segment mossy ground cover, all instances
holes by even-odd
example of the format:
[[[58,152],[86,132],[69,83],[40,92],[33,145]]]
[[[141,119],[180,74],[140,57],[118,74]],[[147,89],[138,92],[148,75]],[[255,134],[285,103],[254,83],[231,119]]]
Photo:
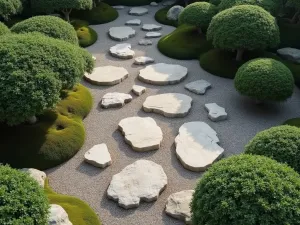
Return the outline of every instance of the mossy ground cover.
[[[161,2],[163,0],[107,0],[103,1],[111,5],[117,5],[134,6],[138,6],[147,5],[151,3],[153,1],[157,2]]]
[[[85,139],[85,132],[82,119],[87,116],[92,106],[92,97],[88,89],[78,83],[72,90],[62,92],[62,99],[57,105],[55,109],[45,111],[42,115],[38,116],[38,123],[31,125],[27,124],[23,124],[11,127],[5,124],[0,124],[0,133],[2,141],[0,143],[0,154],[1,162],[9,164],[13,167],[20,168],[35,168],[43,170],[56,166],[68,160],[75,155],[82,146]]]
[[[89,24],[87,21],[79,20],[72,20],[71,23],[76,31],[80,47],[87,47],[92,45],[97,41],[98,37],[98,35],[96,31],[90,27],[89,28]]]

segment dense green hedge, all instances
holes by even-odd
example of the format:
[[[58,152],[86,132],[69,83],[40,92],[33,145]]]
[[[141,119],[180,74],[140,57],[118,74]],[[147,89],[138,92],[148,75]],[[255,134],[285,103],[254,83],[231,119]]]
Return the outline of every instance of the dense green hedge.
[[[6,34],[10,33],[10,31],[8,27],[4,24],[1,22],[0,23],[0,36]]]

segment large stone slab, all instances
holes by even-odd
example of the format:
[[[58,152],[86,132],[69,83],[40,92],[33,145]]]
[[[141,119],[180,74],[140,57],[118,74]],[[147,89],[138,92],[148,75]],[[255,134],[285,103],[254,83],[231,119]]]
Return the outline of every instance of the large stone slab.
[[[201,171],[205,171],[209,166],[223,155],[224,149],[218,145],[219,140],[215,131],[210,126],[203,122],[189,122],[184,124],[180,127],[178,136],[175,138],[176,152],[177,157],[182,164],[184,168],[193,171],[197,172]]]
[[[50,205],[49,213],[48,224],[51,225],[72,225],[68,217],[68,215],[64,209],[59,205],[53,204]]]
[[[110,38],[117,41],[124,41],[129,39],[130,38],[135,36],[136,35],[136,31],[132,28],[127,26],[122,26],[118,27],[114,27],[110,28],[108,33]]]
[[[24,168],[20,170],[23,172],[28,173],[30,177],[31,177],[38,182],[38,184],[42,187],[44,187],[44,185],[46,177],[47,177],[45,172],[32,168]]]
[[[183,79],[185,79],[188,73],[188,69],[185,67],[178,65],[161,63],[157,63],[159,64],[150,65],[140,70],[138,78],[143,82],[158,85],[164,85],[180,83]]]
[[[143,39],[142,39],[137,43],[140,45],[145,45],[143,46],[152,45],[153,44],[151,40]]]
[[[177,5],[172,7],[168,10],[167,15],[167,19],[175,21],[177,21],[179,17],[179,15],[183,10],[185,8],[179,5]]]
[[[133,150],[140,152],[155,150],[159,149],[163,138],[163,134],[161,128],[156,124],[155,120],[149,117],[141,118],[143,117],[129,117],[121,120],[118,126],[119,129],[125,137],[125,142],[132,146]]]
[[[146,89],[147,88],[139,85],[133,85],[132,90],[135,95],[139,96],[143,94],[144,92],[145,94]]]
[[[120,93],[116,92],[111,92],[113,93],[108,93],[103,96],[101,102],[101,107],[106,108],[115,108],[122,107],[127,103],[131,102],[132,98],[133,97],[129,94]]]
[[[215,122],[225,120],[227,119],[227,114],[225,110],[225,108],[221,107],[215,103],[207,103],[209,104],[205,104],[205,108],[209,113],[208,115],[209,119]]]
[[[162,36],[162,34],[158,32],[147,32],[145,36],[145,38],[157,38]]]
[[[278,49],[277,52],[277,53],[285,59],[289,60],[296,63],[300,63],[300,51],[299,49],[291,48],[287,47],[287,48]]]
[[[112,47],[111,47],[109,51],[111,55],[117,58],[124,59],[130,59],[134,57],[135,53],[132,49],[131,51],[131,44],[127,43],[121,43],[123,44],[118,44]]]
[[[146,112],[152,112],[164,115],[166,117],[185,117],[189,112],[191,108],[192,102],[192,98],[186,95],[178,93],[167,93],[165,94],[161,94],[147,97],[147,98],[143,104],[143,110]]]
[[[208,82],[204,80],[198,80],[193,82],[192,82],[185,85],[185,88],[190,91],[196,94],[203,95],[206,93],[207,89],[211,88],[211,84]]]
[[[140,16],[144,15],[148,13],[148,9],[143,7],[134,7],[130,9],[129,14],[132,15],[136,16]]]
[[[154,59],[150,57],[142,56],[135,58],[134,63],[134,64],[139,65],[144,65],[154,63]]]
[[[171,194],[168,199],[167,202],[165,210],[166,214],[176,219],[185,221],[186,224],[191,225],[192,225],[191,218],[191,214],[190,203],[191,203],[194,192],[194,190],[185,190],[175,193]]]
[[[103,144],[96,145],[86,152],[84,156],[85,161],[90,164],[97,167],[104,168],[112,164],[112,162],[111,157],[106,144],[103,143]]]
[[[162,167],[154,162],[146,160],[139,160],[134,163],[126,167],[119,173],[113,176],[112,180],[108,188],[107,193],[108,197],[113,200],[118,201],[118,205],[126,209],[138,207],[141,201],[151,202],[157,200],[159,195],[165,188],[167,184],[167,177]]]
[[[156,2],[152,2],[148,5],[153,6],[158,6],[158,3]]]
[[[162,29],[162,26],[154,24],[144,24],[141,29],[145,31],[157,31]]]
[[[99,67],[95,68],[93,72],[90,74],[86,73],[84,77],[89,83],[97,85],[105,85],[103,86],[115,85],[122,82],[122,81],[128,77],[128,72],[125,68],[121,67],[109,66],[102,66],[104,67]]]
[[[125,23],[125,25],[128,25],[137,26],[141,25],[141,20],[139,19],[132,19],[134,20],[130,20]]]

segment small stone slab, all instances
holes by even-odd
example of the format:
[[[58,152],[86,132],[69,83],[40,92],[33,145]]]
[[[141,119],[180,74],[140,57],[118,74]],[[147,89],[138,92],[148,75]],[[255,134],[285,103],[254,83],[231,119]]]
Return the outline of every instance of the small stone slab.
[[[125,8],[125,7],[121,5],[116,5],[118,6],[113,6],[113,8],[117,10],[121,10]]]
[[[167,15],[167,19],[174,21],[177,21],[179,17],[179,15],[183,10],[185,8],[179,5],[177,5],[172,7],[168,10]]]
[[[49,211],[48,224],[51,225],[72,225],[72,224],[69,219],[67,212],[59,205],[53,204],[51,204],[50,207]]]
[[[215,122],[225,120],[227,119],[227,114],[224,108],[222,107],[221,107],[215,103],[207,103],[209,104],[205,104],[205,108],[209,113],[208,115],[209,119]]]
[[[126,209],[138,207],[141,201],[151,202],[157,200],[159,195],[165,188],[167,184],[167,177],[162,167],[154,162],[146,160],[139,160],[134,163],[126,167],[119,173],[113,176],[112,180],[108,188],[107,193],[108,197],[113,200],[118,201],[119,206]]]
[[[135,53],[132,49],[131,51],[131,44],[127,43],[121,43],[123,44],[118,44],[112,47],[111,47],[109,51],[111,55],[117,58],[124,59],[130,59],[134,57]]]
[[[185,85],[185,88],[190,91],[196,94],[200,95],[204,95],[206,93],[207,89],[211,88],[211,84],[208,82],[204,80],[199,80],[192,82]]]
[[[144,92],[145,94],[146,88],[145,87],[138,85],[133,85],[132,90],[135,95],[139,96],[143,94]]]
[[[125,25],[128,25],[137,26],[141,25],[141,20],[139,19],[132,19],[134,20],[130,20],[125,23]]]
[[[277,52],[277,53],[285,59],[289,60],[296,63],[300,63],[300,50],[295,48],[291,48],[287,47],[287,48],[278,49]]]
[[[144,65],[154,63],[155,60],[153,58],[144,56],[139,57],[135,58],[134,64],[139,65]]]
[[[157,38],[162,36],[162,34],[158,32],[147,32],[145,37],[148,38]]]
[[[158,3],[156,2],[152,2],[148,5],[153,6],[158,6]]]
[[[130,38],[135,36],[136,35],[136,31],[132,28],[127,26],[123,26],[119,27],[114,27],[110,28],[108,33],[110,38],[117,41],[124,41],[129,39]]]
[[[46,177],[47,177],[45,172],[32,168],[24,168],[20,170],[23,172],[28,173],[30,177],[37,181],[40,186],[43,187],[44,187],[44,185]]]
[[[176,219],[180,220],[185,221],[186,224],[191,225],[192,225],[190,203],[191,203],[194,192],[194,190],[186,190],[171,194],[168,199],[167,202],[165,210],[166,214]]]
[[[164,85],[175,84],[179,83],[184,79],[185,79],[188,73],[188,69],[187,68],[180,65],[171,64],[159,63],[158,64],[150,65],[140,70],[138,78],[143,82],[158,85]]]
[[[111,157],[106,144],[103,143],[103,144],[96,145],[94,146],[89,150],[85,153],[84,158],[86,162],[96,167],[104,168],[112,164],[112,162]]]
[[[98,67],[94,69],[94,71],[90,74],[86,73],[84,77],[89,83],[97,85],[102,85],[106,86],[111,85],[115,85],[122,82],[122,81],[128,77],[128,72],[125,68],[121,67],[109,66],[106,66],[102,67]]]
[[[144,103],[143,104],[143,110],[146,112],[152,112],[164,115],[166,117],[172,117],[170,118],[179,117],[185,117],[189,112],[191,108],[192,102],[192,98],[186,95],[178,93],[168,93],[164,94],[161,94],[147,97]]]
[[[203,122],[189,122],[182,125],[179,130],[179,135],[175,138],[176,152],[177,157],[185,169],[197,172],[201,171],[205,171],[209,166],[223,155],[224,149],[218,145],[219,140],[216,133],[210,126]]]
[[[163,2],[163,6],[170,6],[176,3],[176,1],[172,0],[167,1]]]
[[[141,39],[138,44],[141,45],[147,46],[148,45],[152,45],[153,44],[151,40]]]
[[[140,152],[155,150],[159,149],[163,138],[163,134],[161,128],[156,124],[155,120],[149,117],[144,118],[140,117],[130,117],[125,119],[121,120],[118,126],[119,129],[125,137],[126,143],[132,146],[133,150]]]
[[[113,93],[108,93],[103,96],[101,102],[101,107],[106,108],[115,108],[122,107],[127,103],[131,102],[132,98],[133,97],[129,94],[120,93],[116,92],[111,92]]]
[[[162,29],[162,26],[154,24],[144,24],[141,29],[145,31],[158,31]]]
[[[140,16],[144,15],[148,13],[148,9],[147,8],[139,7],[134,7],[130,9],[129,14],[132,15],[136,16]]]

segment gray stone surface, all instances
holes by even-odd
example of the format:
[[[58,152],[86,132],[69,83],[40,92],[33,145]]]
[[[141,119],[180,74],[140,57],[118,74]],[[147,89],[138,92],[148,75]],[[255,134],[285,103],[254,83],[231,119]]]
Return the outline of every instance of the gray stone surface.
[[[85,153],[84,158],[86,162],[92,165],[97,167],[104,168],[112,164],[111,156],[109,152],[106,144],[102,143],[94,146],[89,150]]]
[[[68,215],[64,209],[59,205],[53,204],[51,204],[50,207],[49,211],[49,215],[48,224],[51,225],[72,225],[68,217]]]
[[[206,93],[207,89],[211,88],[211,84],[208,82],[204,80],[198,80],[193,82],[192,82],[185,85],[185,88],[190,91],[196,94],[203,95]]]
[[[124,41],[129,39],[130,38],[134,37],[136,35],[136,31],[132,28],[127,26],[122,26],[118,27],[114,27],[110,28],[108,33],[111,39],[118,41]]]
[[[176,1],[172,0],[168,0],[163,2],[163,6],[170,6],[176,3]]]
[[[134,64],[139,65],[144,65],[154,63],[154,59],[150,57],[145,56],[141,56],[136,58],[135,59]]]
[[[117,5],[112,7],[117,10],[121,10],[125,8],[125,7],[121,5]]]
[[[150,45],[152,45],[153,44],[151,40],[144,39],[140,39],[142,40],[139,40],[138,44],[141,45],[145,46]]]
[[[131,44],[127,43],[121,43],[123,44],[118,44],[112,47],[111,47],[109,51],[111,55],[117,58],[124,59],[130,59],[134,57],[135,53],[132,49],[131,51]]]
[[[46,177],[47,177],[45,172],[32,168],[24,168],[20,170],[23,172],[28,173],[30,177],[31,177],[38,182],[38,184],[42,187],[44,187],[44,185]]]
[[[158,3],[156,2],[152,2],[151,1],[150,6],[158,6]]]
[[[127,25],[137,26],[141,25],[141,20],[139,19],[131,19],[133,20],[129,20],[124,24]]]
[[[146,92],[146,88],[142,86],[138,85],[133,85],[132,90],[135,95],[139,96]]]
[[[158,32],[147,32],[145,36],[145,38],[157,38],[162,36],[162,34]]]
[[[132,15],[136,16],[140,16],[144,15],[148,13],[148,9],[143,7],[134,7],[130,9],[129,14]]]
[[[215,103],[207,103],[209,104],[205,104],[205,108],[208,112],[209,113],[208,115],[209,119],[215,122],[225,120],[227,119],[227,114],[224,108],[222,107],[221,107]]]
[[[172,7],[168,10],[167,15],[167,19],[175,21],[177,21],[179,17],[179,14],[183,11],[184,7],[177,5]]]
[[[113,200],[118,201],[118,205],[126,209],[138,207],[141,201],[151,202],[157,200],[160,194],[165,188],[167,184],[167,177],[162,167],[154,162],[146,160],[139,160],[126,167],[119,173],[113,176],[112,180],[108,188],[107,193],[108,197]]]
[[[299,49],[291,48],[287,47],[287,48],[278,49],[277,52],[279,55],[285,59],[289,60],[296,63],[300,63],[300,51]]]
[[[108,93],[104,95],[101,101],[101,107],[106,108],[115,108],[122,107],[127,103],[131,102],[132,98],[133,97],[129,94],[120,93],[116,92],[111,92],[113,93]]]
[[[145,31],[158,31],[162,29],[162,26],[154,24],[144,24],[141,29]]]

